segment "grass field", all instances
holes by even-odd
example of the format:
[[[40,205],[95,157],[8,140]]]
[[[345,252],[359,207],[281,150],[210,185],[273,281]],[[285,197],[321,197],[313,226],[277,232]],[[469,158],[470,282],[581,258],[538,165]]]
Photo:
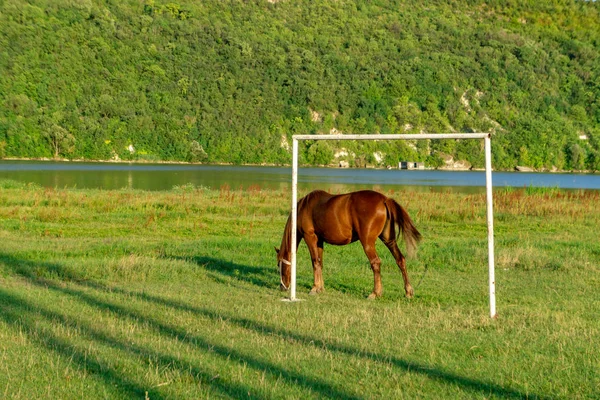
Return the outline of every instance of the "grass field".
[[[324,264],[325,294],[308,296],[313,276],[305,244],[299,248],[298,295],[305,301],[290,303],[280,301],[286,294],[279,291],[275,254],[290,207],[290,194],[283,191],[209,189],[186,186],[164,192],[49,189],[7,181],[0,183],[0,395],[1,399],[158,398],[340,398],[344,399],[381,398],[554,398],[579,399],[600,397],[600,193],[525,189],[495,191],[496,268],[498,320],[488,318],[487,247],[484,194],[385,192],[406,206],[424,237],[416,257],[407,263],[416,297],[405,300],[401,276],[382,243],[378,248],[383,264],[384,297],[374,301],[365,300],[372,289],[372,275],[360,244],[325,248]]]

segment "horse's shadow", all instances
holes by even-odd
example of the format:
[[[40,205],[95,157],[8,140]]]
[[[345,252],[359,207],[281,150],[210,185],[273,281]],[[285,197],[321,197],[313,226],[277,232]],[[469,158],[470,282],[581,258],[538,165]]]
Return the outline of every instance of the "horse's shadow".
[[[186,258],[172,257],[168,257],[172,259],[180,259],[195,263],[199,267],[207,271],[212,279],[225,284],[227,281],[236,280],[244,282],[257,286],[265,288],[277,288],[279,283],[277,270],[273,267],[247,265],[207,256],[184,257]]]
[[[261,266],[242,264],[213,257],[205,256],[182,257],[180,256],[166,256],[166,258],[176,260],[190,262],[207,271],[209,277],[215,281],[222,284],[230,284],[234,281],[242,282],[270,290],[279,290],[280,277],[279,272],[275,266]],[[312,272],[310,276],[306,275],[298,276],[297,287],[298,291],[309,291],[312,283]],[[363,296],[365,292],[361,289],[350,286],[344,290],[352,294],[357,297]],[[337,286],[334,284],[329,288],[337,290]]]

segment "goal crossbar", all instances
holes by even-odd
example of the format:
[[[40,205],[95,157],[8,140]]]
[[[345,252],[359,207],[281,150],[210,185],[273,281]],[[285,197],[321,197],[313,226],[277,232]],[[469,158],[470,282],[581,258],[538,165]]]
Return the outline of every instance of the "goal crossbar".
[[[429,139],[433,140],[440,139],[484,139],[485,148],[486,203],[487,213],[488,253],[489,308],[491,318],[496,318],[495,276],[494,265],[494,238],[493,221],[491,147],[491,134],[487,133],[441,133],[437,134],[348,134],[326,135],[292,135],[293,144],[292,149],[293,154],[292,165],[292,196],[291,261],[290,301],[296,301],[296,291],[297,215],[298,149],[298,141],[303,140],[417,140]]]
[[[437,134],[339,134],[331,135],[327,134],[307,135],[293,135],[292,138],[298,140],[379,140],[408,140],[431,139],[482,139],[491,137],[489,133],[441,133]]]

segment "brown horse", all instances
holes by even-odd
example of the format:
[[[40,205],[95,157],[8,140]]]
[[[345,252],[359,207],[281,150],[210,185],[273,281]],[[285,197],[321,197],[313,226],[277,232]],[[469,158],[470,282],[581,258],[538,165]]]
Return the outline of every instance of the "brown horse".
[[[368,298],[373,299],[382,295],[382,287],[380,273],[381,261],[376,252],[375,244],[377,238],[381,239],[393,255],[402,273],[406,295],[409,299],[414,293],[407,274],[405,259],[397,246],[396,224],[401,229],[409,255],[412,255],[421,236],[405,209],[394,200],[374,191],[366,190],[338,195],[333,195],[317,189],[299,200],[297,214],[297,247],[304,238],[311,256],[314,276],[314,284],[309,294],[316,294],[325,290],[322,275],[323,249],[324,243],[336,245],[344,245],[360,240],[374,274],[374,289]],[[285,227],[280,249],[276,248],[278,265],[281,279],[280,284],[281,290],[288,290],[291,278],[291,212]]]

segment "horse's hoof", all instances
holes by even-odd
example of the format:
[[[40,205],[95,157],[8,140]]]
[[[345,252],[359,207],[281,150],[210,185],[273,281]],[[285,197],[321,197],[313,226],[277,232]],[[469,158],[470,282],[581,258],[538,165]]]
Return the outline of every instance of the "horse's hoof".
[[[414,294],[414,291],[411,287],[410,289],[406,291],[405,297],[409,299],[413,298]]]
[[[367,299],[370,300],[374,300],[379,297],[381,296],[375,293],[371,293],[368,297]]]
[[[324,289],[320,289],[314,288],[310,290],[309,295],[316,295],[322,292],[323,290]]]

